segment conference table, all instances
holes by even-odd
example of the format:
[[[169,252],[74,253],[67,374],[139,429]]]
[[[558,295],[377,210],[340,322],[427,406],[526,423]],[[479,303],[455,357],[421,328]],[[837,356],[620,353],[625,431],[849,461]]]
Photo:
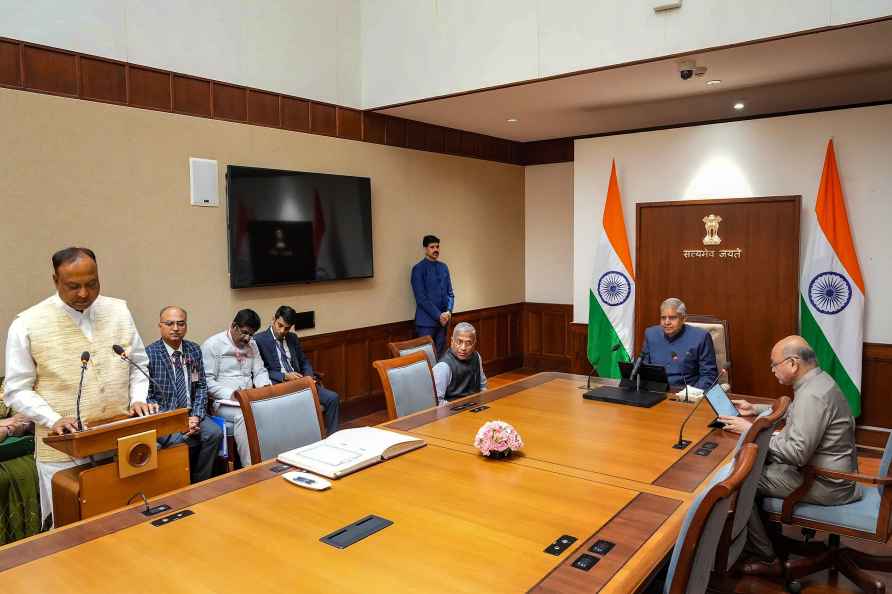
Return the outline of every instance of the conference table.
[[[649,409],[583,399],[585,376],[548,372],[380,425],[423,438],[428,445],[334,481],[331,490],[319,491],[298,488],[282,479],[280,464],[269,461],[155,498],[151,505],[167,504],[171,511],[147,518],[140,504],[98,516],[0,548],[0,580],[8,591],[67,592],[170,592],[211,593],[257,591],[278,592],[635,592],[645,586],[670,555],[686,510],[713,473],[731,456],[737,436],[707,427],[715,416],[706,404],[696,410],[685,428],[686,450],[675,449],[679,428],[694,404],[666,400]],[[480,455],[473,446],[474,435],[486,420],[509,421],[524,438],[524,449],[498,461]],[[371,514],[393,523],[342,550],[319,539]],[[589,551],[599,540],[613,544],[606,553]]]

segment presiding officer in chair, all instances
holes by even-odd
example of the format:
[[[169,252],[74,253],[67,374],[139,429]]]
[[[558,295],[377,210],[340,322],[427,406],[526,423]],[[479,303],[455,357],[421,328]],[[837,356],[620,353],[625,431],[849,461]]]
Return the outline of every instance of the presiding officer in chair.
[[[301,348],[299,337],[292,331],[297,320],[296,311],[289,306],[283,305],[278,308],[268,329],[258,333],[254,338],[272,383],[276,384],[305,377],[315,380],[313,367]],[[323,411],[327,435],[337,431],[339,420],[339,397],[337,393],[317,384],[317,391]]]
[[[710,388],[718,374],[714,346],[710,335],[705,330],[684,324],[688,313],[685,304],[678,298],[668,298],[660,305],[660,324],[646,328],[643,351],[645,363],[664,366],[671,386],[681,386],[688,385],[702,389]]]

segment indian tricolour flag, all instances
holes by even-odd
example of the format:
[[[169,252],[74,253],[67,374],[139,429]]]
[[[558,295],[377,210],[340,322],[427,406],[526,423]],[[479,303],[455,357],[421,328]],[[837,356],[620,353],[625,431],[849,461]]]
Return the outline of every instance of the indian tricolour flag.
[[[603,223],[599,236],[589,296],[589,313],[587,353],[589,361],[601,377],[620,377],[617,361],[629,361],[633,343],[634,309],[634,274],[626,232],[614,161],[612,165],[603,215]]]
[[[865,289],[850,229],[832,141],[828,145],[815,208],[817,224],[811,237],[800,281],[801,334],[815,349],[820,366],[833,377],[849,402],[853,415],[857,417],[860,413],[860,397]]]

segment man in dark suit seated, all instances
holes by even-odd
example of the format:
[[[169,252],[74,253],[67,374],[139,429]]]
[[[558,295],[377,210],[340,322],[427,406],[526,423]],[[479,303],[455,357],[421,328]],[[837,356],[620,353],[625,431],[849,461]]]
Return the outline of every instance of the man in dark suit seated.
[[[292,331],[297,318],[296,310],[286,305],[279,307],[275,313],[273,321],[268,329],[257,333],[254,338],[271,381],[275,384],[304,377],[314,379],[314,370],[309,360],[303,352],[297,334]],[[339,397],[337,393],[322,386],[317,383],[317,391],[323,411],[327,435],[337,431],[339,420]]]
[[[187,332],[187,315],[184,309],[174,306],[168,306],[161,311],[159,324],[161,338],[146,347],[149,374],[154,381],[149,384],[148,403],[157,403],[161,411],[169,411],[181,408],[189,408],[188,431],[159,438],[159,445],[166,447],[185,442],[190,448],[191,483],[194,483],[211,478],[215,456],[221,444],[223,435],[220,427],[206,415],[207,407],[207,385],[201,350],[198,344],[183,339]]]
[[[706,389],[712,385],[717,376],[717,367],[714,347],[711,336],[705,330],[684,324],[687,314],[685,303],[676,298],[668,298],[660,305],[660,325],[648,327],[645,332],[644,363],[665,366],[670,386],[682,387],[686,384],[701,389]]]

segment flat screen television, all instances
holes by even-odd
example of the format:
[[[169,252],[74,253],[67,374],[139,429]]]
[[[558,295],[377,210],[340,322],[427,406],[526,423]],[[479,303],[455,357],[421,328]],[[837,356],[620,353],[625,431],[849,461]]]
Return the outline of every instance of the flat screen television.
[[[227,201],[230,286],[234,288],[373,277],[373,265],[370,178],[266,169],[231,165],[227,169]]]

